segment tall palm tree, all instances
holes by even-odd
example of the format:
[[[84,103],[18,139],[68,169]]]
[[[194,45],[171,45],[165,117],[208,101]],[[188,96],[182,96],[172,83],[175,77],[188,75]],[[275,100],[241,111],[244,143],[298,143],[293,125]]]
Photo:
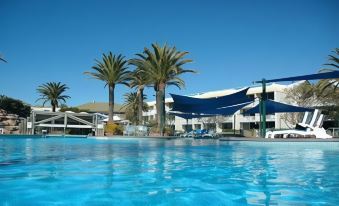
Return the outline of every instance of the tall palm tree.
[[[137,92],[131,92],[124,95],[125,99],[125,101],[121,109],[123,109],[125,110],[126,118],[127,119],[134,123],[138,124],[139,121],[137,113],[138,113],[139,107],[139,97]],[[145,103],[146,98],[144,95],[142,99],[143,104],[142,111],[147,111],[147,103]]]
[[[116,84],[121,84],[129,86],[128,82],[129,78],[129,73],[127,66],[127,62],[124,56],[120,55],[114,55],[110,51],[108,55],[104,54],[103,55],[102,61],[96,60],[96,64],[92,68],[95,72],[84,72],[84,74],[91,76],[94,78],[105,82],[105,87],[108,86],[109,94],[109,122],[113,122],[114,108],[114,93]]]
[[[330,63],[324,64],[324,65],[332,67],[333,68],[329,68],[321,69],[320,72],[338,71],[339,69],[339,48],[337,48],[333,51],[334,55],[328,55],[329,57],[328,59]],[[320,90],[320,93],[322,93],[328,88],[334,87],[333,88],[335,91],[339,86],[339,79],[332,79],[330,80],[323,80],[319,81],[318,85],[317,85]],[[335,56],[336,55],[338,56]]]
[[[193,61],[189,59],[185,59],[185,56],[189,53],[179,51],[174,47],[168,47],[167,45],[161,46],[157,44],[152,44],[152,49],[145,48],[142,54],[136,54],[140,58],[131,60],[132,63],[138,67],[143,69],[150,79],[153,85],[154,89],[156,93],[156,104],[157,114],[158,128],[162,136],[163,132],[165,123],[165,90],[166,86],[172,85],[176,86],[180,89],[184,87],[185,83],[179,76],[184,73],[191,72],[196,72],[193,70],[189,70],[183,69],[183,65]]]
[[[130,80],[130,87],[132,88],[136,87],[137,89],[137,93],[136,93],[138,100],[138,111],[136,117],[137,115],[137,124],[142,124],[142,114],[144,106],[143,104],[144,102],[144,89],[149,83],[149,79],[147,73],[141,68],[136,68],[136,70],[132,72],[131,71]],[[129,61],[131,62],[129,63],[133,65],[133,61]]]
[[[68,89],[69,89],[66,85],[61,83],[62,82],[49,82],[41,85],[37,88],[37,92],[40,93],[40,98],[36,99],[38,100],[36,101],[43,100],[43,105],[45,105],[49,101],[52,107],[52,111],[54,112],[56,111],[56,107],[58,107],[60,102],[62,102],[66,103],[66,99],[70,98],[71,97],[67,95],[63,95],[64,92]]]

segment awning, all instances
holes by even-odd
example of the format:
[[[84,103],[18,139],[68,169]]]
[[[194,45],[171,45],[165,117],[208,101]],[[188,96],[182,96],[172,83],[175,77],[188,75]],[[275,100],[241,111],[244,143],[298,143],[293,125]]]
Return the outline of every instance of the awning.
[[[252,102],[247,102],[242,104],[236,105],[234,105],[226,107],[215,109],[206,110],[204,113],[185,113],[173,111],[170,111],[169,114],[170,114],[181,117],[185,119],[200,118],[204,117],[208,117],[220,115],[224,116],[231,115],[232,115],[239,110]]]
[[[202,113],[207,114],[211,112],[213,112],[217,109],[225,108],[225,107],[237,105],[249,102],[252,100],[250,98],[246,96],[246,94],[249,88],[245,88],[245,89],[239,91],[232,94],[219,97],[215,98],[197,98],[191,97],[172,94],[171,95],[174,101],[172,111],[178,111],[184,113],[196,113],[200,114]]]
[[[315,74],[299,76],[283,78],[267,80],[264,81],[267,83],[273,82],[290,81],[309,80],[327,79],[334,79],[339,78],[339,71],[334,71],[332,72],[324,72]],[[261,81],[256,81],[256,83],[261,83]]]
[[[282,103],[271,100],[266,100],[266,114],[280,113],[297,112],[301,112],[312,111],[315,109],[301,107],[287,104]],[[251,114],[260,113],[259,106],[259,104],[254,107],[244,112],[246,114]]]

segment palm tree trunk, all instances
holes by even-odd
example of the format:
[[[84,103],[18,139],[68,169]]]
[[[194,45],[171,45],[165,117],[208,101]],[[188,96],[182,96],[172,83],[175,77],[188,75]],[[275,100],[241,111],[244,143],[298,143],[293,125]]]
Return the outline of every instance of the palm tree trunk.
[[[159,97],[159,91],[158,86],[154,86],[154,89],[156,93],[155,97],[156,95],[156,105],[155,103],[156,111],[155,118],[157,124],[159,121],[159,117],[158,119],[159,115],[159,105],[160,103],[158,95]]]
[[[160,132],[160,115],[161,111],[160,109],[160,105],[162,101],[161,94],[160,96],[160,92],[158,89],[156,92],[156,120],[158,127],[158,132]]]
[[[52,105],[52,112],[55,112],[56,110],[56,106],[53,102],[51,105]]]
[[[143,91],[144,89],[141,85],[138,90],[138,102],[139,100],[138,105],[139,103],[138,108],[138,124],[143,124],[142,118],[143,108]]]
[[[109,86],[109,122],[111,123],[113,122],[114,108],[114,91],[115,85],[111,85],[113,86]]]
[[[163,90],[163,118],[162,116],[163,120],[162,118],[163,124],[163,131],[165,129],[166,123],[166,111],[165,100],[165,96],[166,92],[165,91],[166,85]]]
[[[158,96],[157,96],[159,104],[159,108],[158,106],[159,113],[157,110],[158,116],[158,126],[160,133],[161,137],[162,136],[164,135],[165,117],[165,84],[161,83],[159,86]]]

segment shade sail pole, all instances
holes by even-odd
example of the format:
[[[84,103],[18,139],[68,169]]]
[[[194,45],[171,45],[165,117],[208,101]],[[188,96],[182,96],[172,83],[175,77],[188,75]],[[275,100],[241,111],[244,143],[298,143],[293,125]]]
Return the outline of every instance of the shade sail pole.
[[[236,119],[235,114],[233,114],[233,132],[234,136],[236,133],[235,129],[236,131],[235,125],[236,121],[235,117]]]
[[[262,97],[260,97],[259,102],[259,135],[261,138],[262,134]]]
[[[186,118],[186,133],[188,133],[188,118]]]
[[[262,116],[262,137],[265,138],[266,132],[266,100],[267,96],[266,91],[266,80],[264,79],[262,79],[262,99],[261,97],[262,103],[262,112],[261,110],[262,114],[261,114]]]

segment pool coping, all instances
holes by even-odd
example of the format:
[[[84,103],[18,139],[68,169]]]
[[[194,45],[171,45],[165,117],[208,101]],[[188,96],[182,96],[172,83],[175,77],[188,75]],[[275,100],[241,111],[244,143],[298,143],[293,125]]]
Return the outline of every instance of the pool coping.
[[[28,138],[26,137],[33,138],[57,138],[79,138],[98,139],[106,139],[125,138],[138,138],[157,139],[176,139],[179,137],[175,136],[124,136],[120,135],[112,136],[98,136],[78,135],[72,135],[52,134],[42,135],[22,134],[0,134],[0,137],[13,138]]]
[[[339,142],[339,138],[324,139],[296,138],[281,139],[283,138],[276,139],[260,138],[237,137],[221,137],[214,140],[220,139],[218,140],[220,141],[228,141],[261,142]],[[55,138],[78,138],[91,139],[112,140],[121,138],[136,139],[152,139],[157,140],[155,139],[167,140],[180,139],[184,139],[186,138],[181,138],[177,136],[98,136],[76,135],[56,135],[50,134],[45,136],[48,138],[52,137]],[[17,138],[25,138],[28,136],[31,138],[45,138],[41,135],[16,135],[10,134],[12,135],[0,135],[0,137]]]
[[[280,139],[262,138],[255,138],[237,137],[223,137],[218,139],[221,141],[240,141],[259,142],[339,142],[339,138],[323,139],[318,139],[300,138],[296,138],[294,139],[290,138],[286,139],[278,138]]]
[[[139,139],[137,138],[144,139],[162,139],[167,140],[176,139],[179,137],[173,136],[87,136],[88,139],[106,139],[106,140],[118,138],[122,138]]]

